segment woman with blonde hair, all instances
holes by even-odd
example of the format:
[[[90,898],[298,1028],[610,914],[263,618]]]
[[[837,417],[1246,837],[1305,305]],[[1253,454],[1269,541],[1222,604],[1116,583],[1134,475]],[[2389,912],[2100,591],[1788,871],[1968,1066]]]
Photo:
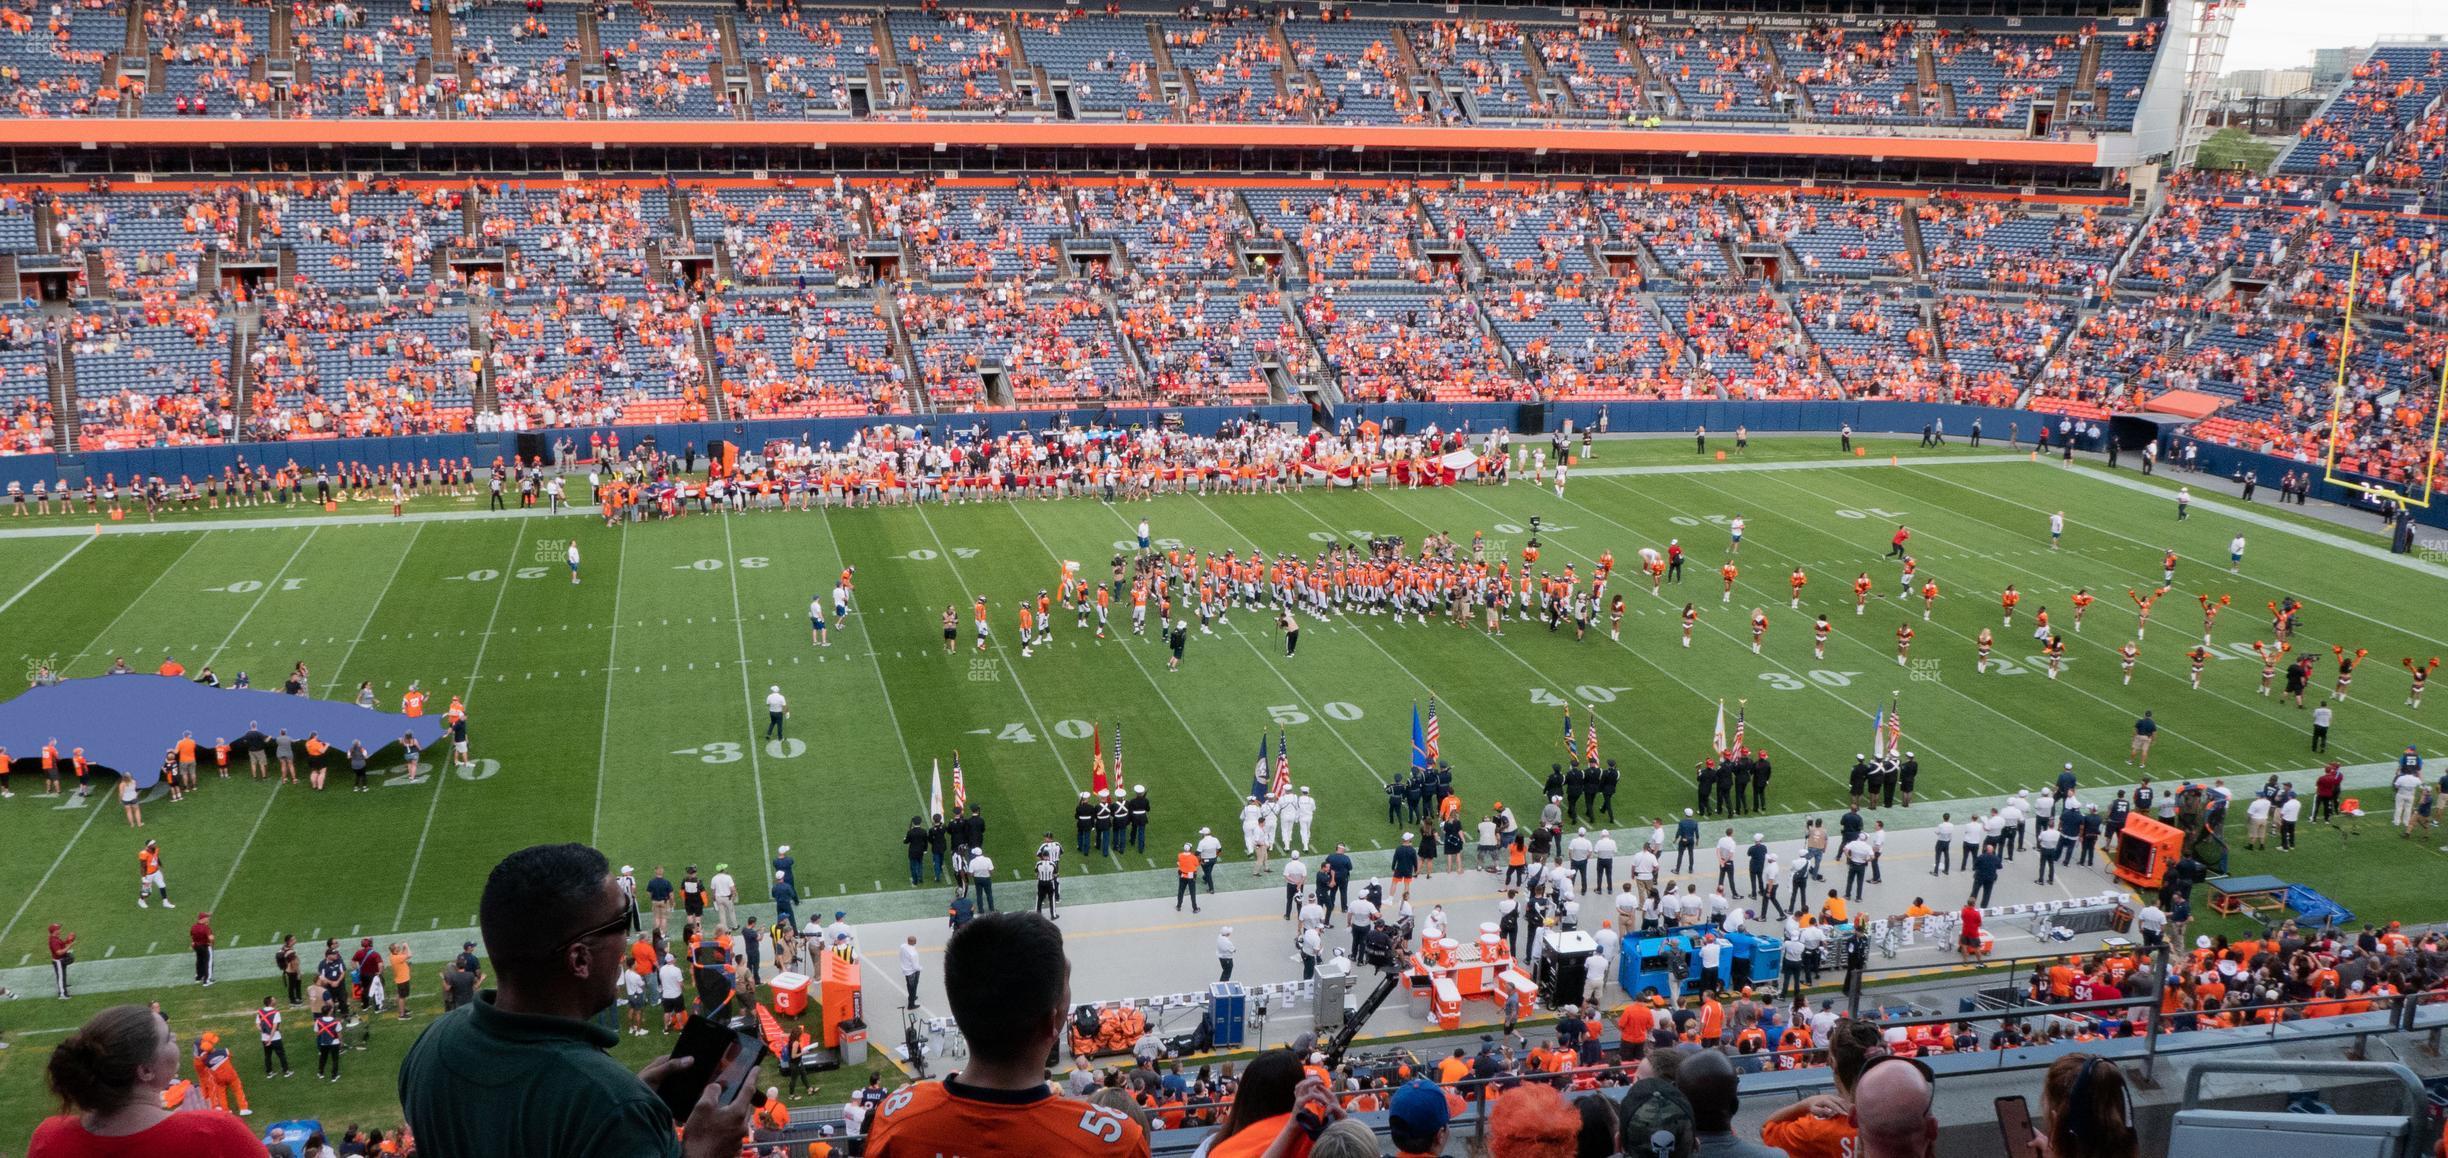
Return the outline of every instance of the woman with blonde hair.
[[[181,1050],[165,1021],[143,1006],[121,1004],[99,1012],[60,1044],[47,1063],[48,1084],[62,1102],[62,1112],[37,1126],[27,1150],[27,1158],[114,1158],[118,1156],[177,1155],[181,1158],[261,1158],[265,1148],[234,1115],[213,1112],[175,1113],[165,1106],[163,1093],[181,1080]]]

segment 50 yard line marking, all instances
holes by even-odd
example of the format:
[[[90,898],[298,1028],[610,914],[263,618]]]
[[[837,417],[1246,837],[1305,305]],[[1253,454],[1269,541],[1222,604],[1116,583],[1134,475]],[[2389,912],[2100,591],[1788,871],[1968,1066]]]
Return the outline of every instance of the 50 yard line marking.
[[[742,683],[752,728],[755,724],[756,699],[752,690],[737,579],[738,566],[734,564],[724,568],[730,586],[735,632],[738,642]],[[768,856],[772,847],[762,786],[761,763],[762,735],[758,735],[747,747],[751,765],[753,787],[760,830],[759,861]],[[730,512],[726,509],[721,517],[725,541],[726,560],[738,559],[733,542]]]
[[[106,809],[98,802],[94,802],[85,820],[62,846],[56,857],[32,889],[27,890],[21,903],[6,925],[0,927],[0,942],[5,942],[34,900],[57,872],[94,821]],[[205,531],[198,534],[185,550],[148,585],[135,599],[130,601],[86,646],[89,652],[114,630],[135,606],[148,598],[164,579],[191,555],[212,532]]]
[[[478,646],[466,683],[463,706],[472,704],[479,674],[503,602],[517,568],[516,561],[527,540],[514,535],[510,556],[498,579],[497,595]],[[423,854],[426,848],[442,791],[453,774],[446,764],[437,768],[434,789],[403,888],[402,897],[391,925],[396,930],[404,921]]]
[[[419,524],[386,582],[378,592],[361,626],[350,638],[350,643],[333,670],[333,677],[326,687],[327,694],[341,685],[340,675],[352,657],[358,642],[369,628],[420,536],[423,524]],[[218,912],[252,842],[257,836],[283,783],[275,777],[271,790],[267,792],[258,814],[233,858],[221,884],[205,912]]]

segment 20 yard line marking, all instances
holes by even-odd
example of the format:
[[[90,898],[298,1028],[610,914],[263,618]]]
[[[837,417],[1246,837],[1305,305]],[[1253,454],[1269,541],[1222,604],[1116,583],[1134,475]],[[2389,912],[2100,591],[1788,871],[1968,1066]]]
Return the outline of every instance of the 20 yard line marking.
[[[63,845],[52,863],[33,888],[26,891],[20,905],[5,926],[0,926],[0,941],[5,941],[34,900],[53,877],[97,817],[106,809],[95,803],[86,819]],[[120,624],[132,609],[151,595],[165,577],[175,570],[212,532],[206,531],[197,535],[194,541],[133,600],[126,604],[118,614],[87,646],[88,652]]]
[[[407,557],[420,537],[423,524],[419,524],[383,587],[378,592],[362,624],[333,670],[333,677],[327,684],[326,693],[341,686],[340,674],[353,656],[356,641],[371,624],[401,571]],[[234,881],[245,856],[257,836],[282,785],[276,778],[257,815],[206,911],[218,912],[229,888]],[[228,947],[235,948],[234,938]]]
[[[474,692],[491,636],[512,577],[516,571],[518,554],[526,545],[526,539],[514,537],[511,552],[499,579],[496,600],[489,614],[484,635],[481,639],[466,682],[467,689],[462,701],[464,706],[472,704]],[[438,807],[440,796],[451,777],[446,768],[439,768],[428,810],[403,888],[403,894],[390,927],[397,928],[403,922]]]
[[[737,581],[737,565],[724,568],[730,587],[735,627],[741,661],[740,670],[744,696],[753,731],[757,701],[752,690]],[[768,826],[767,810],[762,790],[761,753],[764,740],[760,735],[748,745],[760,833],[760,860],[768,854],[764,851],[772,848]],[[727,560],[736,558],[729,512],[725,511],[722,518]]]

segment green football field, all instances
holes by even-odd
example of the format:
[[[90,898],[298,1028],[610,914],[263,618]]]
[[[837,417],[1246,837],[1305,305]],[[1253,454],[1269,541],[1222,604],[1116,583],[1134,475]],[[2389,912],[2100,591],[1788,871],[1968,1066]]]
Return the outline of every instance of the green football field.
[[[1681,810],[1721,699],[1776,758],[1772,811],[1829,813],[1879,708],[1898,701],[1926,799],[1983,799],[2047,783],[2066,760],[2088,781],[2121,783],[2132,718],[2151,708],[2164,727],[2150,770],[2158,779],[2221,775],[2238,787],[2311,766],[2307,712],[2254,694],[2268,601],[2289,593],[2307,603],[2296,645],[2321,655],[2317,692],[2329,686],[2329,644],[2371,650],[2330,747],[2349,764],[2448,745],[2448,702],[2409,709],[2398,659],[2448,652],[2438,577],[2335,544],[2375,537],[2257,505],[2253,525],[2202,507],[2178,524],[2172,501],[2052,464],[1871,442],[1869,459],[1836,459],[1832,439],[1758,439],[1748,459],[1780,468],[1608,473],[1609,468],[1692,464],[1688,442],[1609,442],[1560,497],[1527,484],[1104,504],[1087,500],[689,518],[610,531],[590,516],[239,525],[276,509],[216,513],[141,534],[0,538],[0,631],[27,665],[53,657],[70,677],[177,659],[271,685],[300,660],[332,699],[370,679],[389,710],[409,683],[468,698],[476,770],[358,793],[213,781],[186,803],[149,803],[143,836],[161,840],[179,913],[134,905],[136,835],[103,789],[91,803],[38,798],[24,773],[0,809],[0,969],[39,964],[45,924],[68,922],[84,960],[181,955],[188,915],[210,908],[230,954],[267,956],[275,935],[384,937],[471,925],[485,872],[503,852],[537,841],[582,840],[638,867],[731,864],[751,900],[774,845],[793,844],[803,887],[850,902],[911,893],[898,839],[941,760],[947,793],[955,751],[1007,872],[1047,829],[1069,840],[1071,804],[1089,781],[1091,728],[1123,734],[1126,781],[1147,784],[1155,809],[1148,854],[1088,862],[1089,876],[1152,868],[1204,824],[1231,833],[1260,736],[1287,735],[1294,779],[1320,797],[1320,838],[1389,845],[1381,783],[1407,763],[1411,706],[1437,700],[1443,746],[1468,809],[1534,798],[1570,704],[1577,746],[1594,708],[1603,752],[1624,768],[1623,819]],[[1308,623],[1295,660],[1258,614],[1192,640],[1178,674],[1151,635],[1095,640],[1058,609],[1053,644],[1023,659],[1014,644],[1014,601],[1055,585],[1062,559],[1098,580],[1141,517],[1166,545],[1311,554],[1328,542],[1444,531],[1514,559],[1534,517],[1551,568],[1682,540],[1692,556],[1685,583],[1654,599],[1628,566],[1617,582],[1631,603],[1620,642],[1510,622],[1504,634],[1367,617]],[[2282,866],[2371,917],[2440,918],[2432,843],[2372,840],[2348,854],[2321,846]],[[2113,648],[2133,635],[2127,588],[2154,584],[2165,548],[2184,555],[2131,686],[2120,685]],[[2029,617],[2042,605],[2065,626],[2077,586],[2099,595],[2057,681],[2040,672]],[[1944,587],[1932,622],[1900,606],[1886,538],[1906,522],[1923,573]],[[805,607],[847,565],[858,568],[858,610],[823,649],[810,643]],[[2183,651],[2199,639],[2201,593],[2232,595],[2202,691],[2188,689]],[[1731,516],[1749,522],[1733,602],[1720,602],[1717,577]],[[793,703],[788,741],[762,743],[765,692],[777,684]],[[980,657],[967,627],[974,596],[991,600],[997,644]],[[1971,638],[1986,625],[2007,665],[1976,675]],[[1811,656],[1810,614],[1824,609],[1837,626],[1824,661]],[[1997,593],[2011,582],[2025,595],[2013,631],[2000,627]],[[1853,614],[1850,580],[1865,569],[1877,583],[1868,615]],[[1686,598],[1703,610],[1692,648],[1680,647],[1677,611]],[[1758,606],[1772,619],[1764,654],[1752,655],[1745,619]],[[1893,633],[1906,618],[1919,632],[1910,669],[1897,665]],[[0,1060],[12,1088],[37,1082],[23,1048]],[[585,583],[568,583],[561,549],[574,536],[586,554]],[[2252,541],[2242,576],[2227,574],[2227,542],[2241,528]],[[947,604],[959,610],[961,648],[945,655],[938,624]],[[1798,562],[1811,579],[1802,611],[1787,608],[1787,575]],[[54,1011],[22,1004],[1,1011],[14,1034]],[[2046,515],[2061,508],[2070,523],[2063,550],[2049,550]],[[473,510],[475,503],[434,497],[412,511]]]

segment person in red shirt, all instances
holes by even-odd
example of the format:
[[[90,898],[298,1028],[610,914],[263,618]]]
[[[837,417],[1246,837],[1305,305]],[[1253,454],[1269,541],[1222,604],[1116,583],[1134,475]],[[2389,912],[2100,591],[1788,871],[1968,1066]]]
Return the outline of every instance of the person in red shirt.
[[[942,977],[954,1018],[970,1046],[971,1057],[958,1075],[903,1087],[886,1098],[870,1117],[866,1153],[873,1158],[955,1158],[1004,1153],[1032,1153],[1053,1158],[1147,1158],[1151,1145],[1139,1124],[1120,1111],[1054,1095],[1045,1082],[1043,1063],[1066,1028],[1070,1004],[1069,971],[1059,927],[1039,915],[1013,912],[984,915],[955,933],[946,948]]]
[[[1979,956],[1981,941],[1981,928],[1982,914],[1977,906],[1968,901],[1959,915],[1960,924],[1959,951],[1967,961]]]
[[[163,1092],[181,1080],[180,1048],[166,1022],[141,1005],[119,1005],[101,1011],[61,1042],[48,1061],[48,1083],[68,1111],[43,1121],[35,1130],[27,1150],[28,1158],[93,1158],[121,1154],[174,1154],[184,1158],[261,1158],[265,1148],[236,1116],[223,1113],[174,1113],[164,1105]]]
[[[199,985],[208,986],[214,984],[214,956],[215,934],[210,924],[211,916],[210,912],[200,912],[189,930],[195,961],[195,980]]]
[[[58,999],[66,1000],[71,996],[68,978],[68,966],[73,963],[73,946],[78,936],[73,933],[64,933],[59,923],[51,923],[48,928],[48,955],[54,972]]]

